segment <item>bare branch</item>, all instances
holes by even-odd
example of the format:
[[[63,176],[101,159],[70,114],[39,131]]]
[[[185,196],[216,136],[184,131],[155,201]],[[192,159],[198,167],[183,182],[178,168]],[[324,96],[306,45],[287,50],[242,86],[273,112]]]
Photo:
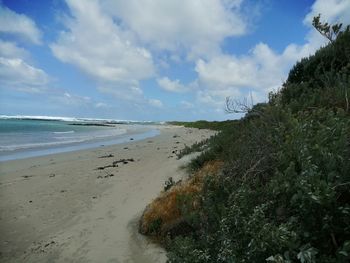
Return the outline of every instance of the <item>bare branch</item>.
[[[253,100],[252,93],[250,93],[250,103],[247,98],[243,98],[242,100],[234,99],[233,99],[230,97],[226,97],[226,101],[225,106],[226,104],[225,111],[228,113],[248,113],[252,109],[254,104]]]

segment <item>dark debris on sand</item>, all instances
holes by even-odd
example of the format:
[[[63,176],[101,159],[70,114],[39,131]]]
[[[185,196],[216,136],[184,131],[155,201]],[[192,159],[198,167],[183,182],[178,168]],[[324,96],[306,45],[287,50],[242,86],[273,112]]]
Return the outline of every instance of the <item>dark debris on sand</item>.
[[[136,161],[132,158],[128,158],[130,159],[121,159],[113,162],[112,164],[103,166],[96,168],[96,170],[103,170],[107,168],[115,167],[119,167],[118,164],[120,163],[125,164],[129,164],[127,163],[132,162]]]
[[[108,154],[110,155],[106,155],[98,157],[99,158],[110,158],[115,156],[112,154]]]

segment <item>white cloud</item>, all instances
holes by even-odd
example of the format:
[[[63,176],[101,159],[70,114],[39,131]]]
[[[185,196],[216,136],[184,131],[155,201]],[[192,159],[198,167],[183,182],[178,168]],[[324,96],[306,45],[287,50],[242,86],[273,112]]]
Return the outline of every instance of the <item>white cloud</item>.
[[[42,92],[47,89],[47,85],[49,82],[49,77],[45,71],[32,65],[27,61],[30,56],[29,52],[23,48],[19,47],[16,43],[7,41],[0,40],[0,87],[13,89],[24,92],[35,93]]]
[[[49,77],[45,72],[45,71],[32,65],[28,61],[30,54],[26,49],[19,47],[17,43],[0,39],[0,88],[4,88],[13,89],[24,92],[35,93],[42,92],[47,89],[47,85],[49,82]],[[36,44],[41,44],[41,33],[32,20],[24,15],[18,14],[0,4],[0,32],[3,33],[12,34]]]
[[[282,54],[277,54],[270,49],[266,44],[259,43],[252,49],[250,53],[245,56],[239,57],[231,55],[224,55],[218,56],[209,61],[199,60],[197,61],[195,69],[198,74],[198,80],[201,90],[197,94],[197,99],[199,102],[211,105],[217,108],[223,108],[225,98],[229,96],[238,97],[246,96],[249,92],[253,91],[261,95],[260,100],[264,99],[269,91],[275,89],[281,84],[290,65],[294,60],[288,59]]]
[[[101,85],[105,87],[102,90],[112,93],[119,93],[118,88],[127,93],[127,89],[137,89],[139,84],[139,80],[148,78],[154,75],[154,67],[151,54],[144,48],[133,43],[132,39],[127,31],[125,31],[109,16],[102,11],[98,1],[89,1],[67,0],[72,17],[66,20],[66,31],[62,32],[57,41],[51,45],[52,52],[57,58],[64,62],[71,63],[96,80]],[[115,92],[110,89],[116,89]]]
[[[204,87],[202,88],[196,92],[196,98],[195,102],[198,108],[205,109],[206,112],[214,111],[223,113],[224,112],[225,104],[225,99],[226,97],[230,97],[232,96],[236,98],[240,98],[243,96],[238,87],[228,87],[218,90],[212,89],[205,87]]]
[[[11,42],[7,41],[4,41],[0,39],[0,57],[11,58],[17,57],[18,58],[22,58],[29,57],[29,56],[28,52],[24,49],[20,47],[17,46],[16,43]]]
[[[283,52],[279,54],[273,51],[267,44],[259,43],[246,55],[239,57],[232,55],[221,55],[207,61],[198,59],[195,69],[198,75],[198,84],[200,90],[197,94],[197,101],[217,109],[223,108],[226,97],[232,97],[240,99],[247,97],[250,93],[254,94],[254,102],[260,102],[266,100],[268,92],[278,89],[286,79],[288,72],[293,64],[299,59],[304,56],[309,55],[310,44],[303,46],[298,46],[294,44],[287,46]]]
[[[179,82],[181,81],[177,79],[173,81],[168,78],[168,77],[158,78],[157,81],[158,85],[163,89],[167,91],[181,93],[179,92],[184,92],[188,91],[188,88],[184,85]]]
[[[163,104],[160,100],[156,99],[149,99],[149,104],[154,107],[158,108],[162,108],[163,106]]]
[[[267,44],[259,43],[246,55],[239,57],[232,55],[224,55],[218,56],[209,61],[199,60],[197,61],[195,69],[198,74],[200,84],[204,85],[210,89],[220,90],[224,90],[228,88],[247,89],[252,89],[269,91],[276,87],[285,77],[287,72],[295,61],[301,57],[301,53],[305,53],[302,47],[299,47],[293,44],[288,46],[283,53],[278,54],[271,49]]]
[[[21,91],[28,92],[40,92],[44,90],[49,81],[49,77],[43,70],[34,67],[28,64],[23,60],[19,58],[8,58],[0,57],[0,83],[1,87],[9,88],[13,88]]]
[[[18,36],[35,44],[41,44],[41,32],[37,27],[34,21],[25,15],[16,13],[8,8],[4,6],[0,2],[0,32],[4,33],[11,34]]]
[[[105,10],[114,16],[120,19],[122,24],[134,32],[141,41],[150,45],[153,49],[160,50],[166,50],[184,54],[191,58],[195,58],[199,56],[210,57],[220,52],[220,45],[226,37],[234,36],[238,36],[246,33],[246,24],[239,11],[242,0],[166,0],[130,0],[126,1],[120,0],[103,1]]]

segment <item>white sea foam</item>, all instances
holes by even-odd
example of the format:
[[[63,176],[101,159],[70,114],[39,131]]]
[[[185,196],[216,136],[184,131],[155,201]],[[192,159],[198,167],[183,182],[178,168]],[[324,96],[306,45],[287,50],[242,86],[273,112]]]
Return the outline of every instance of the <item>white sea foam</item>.
[[[108,139],[128,133],[126,129],[111,129],[109,130],[101,130],[97,132],[78,134],[76,136],[74,131],[60,132],[52,132],[57,135],[57,136],[51,138],[58,141],[47,142],[33,143],[14,144],[4,146],[0,146],[0,152],[12,151],[29,149],[33,148],[37,148],[50,147],[71,144],[80,143],[104,139]],[[68,134],[66,135],[73,134],[70,136],[58,136],[62,135]]]
[[[53,132],[53,134],[71,134],[76,132],[72,130],[71,131],[57,132]]]

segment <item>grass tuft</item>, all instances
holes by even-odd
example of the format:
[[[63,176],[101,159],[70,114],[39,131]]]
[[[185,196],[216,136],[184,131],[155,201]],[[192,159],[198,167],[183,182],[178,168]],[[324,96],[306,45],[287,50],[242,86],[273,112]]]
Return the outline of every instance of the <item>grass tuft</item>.
[[[180,222],[184,216],[183,202],[180,202],[186,197],[187,212],[196,210],[199,206],[199,202],[198,195],[202,190],[205,176],[211,175],[213,176],[217,175],[224,162],[215,160],[207,163],[188,180],[179,182],[160,194],[160,196],[153,201],[145,210],[140,221],[140,232],[145,234],[156,235],[165,235],[164,230],[171,228],[170,226],[176,222]]]

